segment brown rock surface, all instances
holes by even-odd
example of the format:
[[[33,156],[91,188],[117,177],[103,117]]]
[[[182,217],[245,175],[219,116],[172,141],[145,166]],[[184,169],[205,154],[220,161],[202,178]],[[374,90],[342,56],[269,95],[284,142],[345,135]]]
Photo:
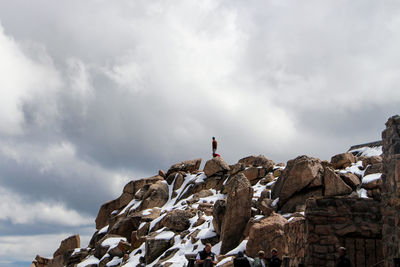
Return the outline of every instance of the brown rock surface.
[[[242,163],[247,167],[253,166],[254,167],[261,167],[267,170],[267,172],[269,172],[273,170],[275,163],[271,160],[267,159],[265,156],[261,155],[257,156],[250,156],[243,158],[238,161],[238,163]]]
[[[107,202],[101,206],[96,219],[96,229],[100,229],[108,224],[108,219],[111,213],[115,210],[119,210],[125,206],[133,199],[136,192],[145,185],[154,183],[160,180],[165,180],[160,176],[156,176],[152,177],[139,180],[132,181],[125,185],[122,195],[118,198],[114,200]]]
[[[207,177],[213,176],[214,175],[218,173],[225,173],[229,171],[230,169],[228,164],[220,157],[215,157],[212,159],[207,161],[204,168],[204,172]]]
[[[225,217],[226,207],[226,200],[222,199],[218,200],[214,203],[213,211],[212,216],[213,214],[213,220],[212,222],[215,230],[217,234],[221,235],[221,228]]]
[[[255,185],[258,181],[266,176],[268,172],[268,170],[264,168],[254,167],[249,167],[242,172],[250,182],[253,185]]]
[[[346,184],[334,170],[330,168],[325,168],[324,179],[324,195],[327,196],[333,196],[346,195],[351,193],[352,192],[352,188]]]
[[[190,220],[189,219],[195,216],[195,213],[191,211],[187,210],[175,210],[168,212],[161,222],[164,227],[166,227],[171,230],[176,231],[183,231],[189,228],[190,224]]]
[[[199,170],[201,163],[202,159],[200,158],[197,159],[189,160],[178,163],[171,166],[166,175],[167,177],[172,173],[181,171],[184,172],[194,172]]]
[[[356,175],[352,173],[343,173],[345,174],[340,174],[341,177],[346,184],[350,186],[353,190],[357,188],[357,187],[360,183],[360,180],[357,175]]]
[[[169,189],[167,183],[162,181],[157,181],[157,182],[151,185],[148,190],[143,197],[143,201],[140,206],[141,210],[156,207],[161,207],[168,201],[169,195]]]
[[[249,239],[246,248],[246,254],[252,257],[256,257],[259,250],[269,251],[273,248],[278,248],[278,254],[281,258],[284,252],[285,254],[285,246],[284,227],[287,222],[287,220],[280,215],[275,213],[274,213],[260,221],[255,223],[250,229],[249,235]]]
[[[356,162],[356,160],[355,156],[351,153],[343,153],[335,155],[331,159],[331,163],[335,169],[343,169],[347,167],[351,166],[351,164]]]
[[[80,236],[78,235],[74,235],[72,236],[71,236],[62,241],[59,248],[54,252],[53,256],[54,258],[58,256],[62,255],[69,250],[77,248],[81,247],[80,246]]]
[[[226,185],[228,197],[227,197],[225,217],[221,229],[221,238],[222,242],[221,249],[221,253],[225,253],[234,248],[240,243],[242,233],[246,226],[251,216],[251,212],[253,189],[247,178],[242,174],[238,174],[229,180]]]
[[[297,192],[299,192],[306,188],[317,187],[322,185],[323,168],[319,159],[313,158],[304,155],[296,158],[292,160],[288,161],[287,165],[282,174],[273,188],[272,193],[273,198],[280,197],[279,204],[281,207],[292,196]]]
[[[150,264],[151,263],[164,253],[166,250],[170,248],[173,244],[174,239],[173,238],[169,239],[160,239],[156,237],[158,236],[150,236],[146,238],[145,245],[146,254],[145,256],[146,264]]]

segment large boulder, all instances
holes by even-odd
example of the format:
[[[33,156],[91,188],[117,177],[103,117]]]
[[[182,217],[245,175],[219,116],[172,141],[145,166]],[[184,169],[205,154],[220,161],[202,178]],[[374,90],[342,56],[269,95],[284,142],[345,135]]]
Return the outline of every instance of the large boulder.
[[[221,238],[222,242],[221,249],[221,253],[225,253],[236,247],[240,243],[243,232],[251,215],[253,189],[247,178],[242,174],[238,174],[230,179],[227,183],[226,186],[228,196],[227,197],[226,210],[224,220],[221,229]]]
[[[335,155],[331,159],[331,163],[335,169],[343,169],[352,165],[352,163],[355,163],[356,161],[356,160],[355,156],[351,153],[343,153]]]
[[[324,195],[327,196],[333,196],[346,195],[351,193],[352,192],[352,188],[346,184],[334,170],[328,167],[326,169],[325,167],[324,180]]]
[[[171,166],[166,175],[167,177],[172,173],[181,171],[184,172],[190,172],[190,173],[198,171],[200,167],[202,159],[201,158],[197,158],[199,159],[188,160],[177,163]]]
[[[264,219],[253,224],[249,232],[249,238],[246,247],[246,254],[251,257],[256,257],[259,250],[269,251],[273,248],[277,248],[280,258],[285,252],[285,246],[284,227],[287,222],[287,220],[279,214],[274,213]]]
[[[122,195],[118,198],[114,200],[107,202],[101,206],[96,219],[96,229],[100,229],[108,225],[108,220],[111,214],[114,210],[118,210],[122,208],[128,204],[134,198],[137,191],[143,187],[148,184],[152,184],[156,182],[165,179],[160,176],[153,176],[153,177],[137,180],[131,181],[124,187]]]
[[[168,184],[164,181],[157,181],[156,183],[152,184],[144,195],[143,200],[140,206],[141,210],[147,209],[155,207],[161,207],[168,201],[169,197],[169,189]]]
[[[242,172],[250,182],[253,185],[255,185],[259,180],[263,178],[268,174],[269,170],[264,168],[256,167],[249,167]]]
[[[70,250],[81,247],[80,246],[80,236],[78,235],[75,235],[71,236],[62,241],[59,248],[54,252],[53,257],[54,258],[58,256],[62,255],[69,250]]]
[[[241,163],[245,165],[247,167],[253,166],[254,167],[261,167],[267,170],[267,172],[269,172],[273,170],[275,163],[271,160],[267,159],[265,156],[261,155],[257,156],[250,156],[243,158],[238,161],[239,165]]]
[[[296,192],[300,192],[306,188],[310,189],[314,187],[318,187],[322,186],[322,178],[324,170],[320,160],[315,158],[309,157],[304,155],[296,158],[292,160],[288,161],[287,165],[282,174],[278,179],[277,184],[273,187],[272,194],[273,198],[279,197],[279,206],[283,206],[283,204],[291,198]]]
[[[145,257],[146,264],[150,264],[160,256],[168,249],[174,244],[174,234],[168,235],[168,233],[166,234],[161,234],[161,236],[150,236],[146,238],[145,245],[146,254]]]
[[[130,242],[132,231],[137,230],[140,225],[142,217],[136,214],[133,214],[121,219],[115,223],[111,229],[109,230],[108,234],[113,234],[124,237]]]
[[[164,227],[166,227],[171,230],[176,231],[183,231],[189,228],[190,224],[190,218],[194,217],[195,215],[196,214],[192,211],[188,210],[177,210],[179,209],[168,212],[161,222]]]
[[[360,180],[357,175],[356,175],[352,173],[342,173],[344,174],[340,174],[340,175],[344,182],[348,185],[354,190],[357,188],[360,183]]]
[[[279,206],[282,213],[287,213],[300,212],[305,210],[305,205],[307,198],[322,196],[323,192],[322,187],[315,187],[317,188],[312,188],[304,192],[299,192],[295,194],[287,201],[281,206]]]
[[[204,168],[204,172],[207,177],[208,177],[212,176],[216,174],[223,173],[221,174],[228,172],[230,169],[229,165],[221,158],[223,157],[215,157],[212,159],[207,161]]]

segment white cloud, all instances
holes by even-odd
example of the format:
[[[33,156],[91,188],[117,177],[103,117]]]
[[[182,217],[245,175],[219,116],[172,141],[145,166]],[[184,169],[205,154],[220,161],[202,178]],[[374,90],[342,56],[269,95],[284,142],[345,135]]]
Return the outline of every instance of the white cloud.
[[[39,201],[35,202],[25,200],[17,194],[14,194],[5,189],[0,186],[0,210],[2,211],[0,214],[0,220],[9,220],[14,224],[24,224],[31,225],[44,223],[62,226],[75,226],[88,225],[93,223],[94,219],[85,215],[80,215],[77,211],[66,208],[62,203],[47,202]]]
[[[23,131],[25,119],[22,111],[24,100],[36,97],[49,97],[51,93],[61,86],[61,81],[58,73],[54,68],[50,59],[42,48],[34,45],[29,45],[34,51],[35,60],[26,53],[21,45],[11,37],[6,35],[0,23],[0,73],[3,73],[0,77],[0,133],[10,135],[20,135]],[[49,110],[52,105],[50,104],[43,110]]]

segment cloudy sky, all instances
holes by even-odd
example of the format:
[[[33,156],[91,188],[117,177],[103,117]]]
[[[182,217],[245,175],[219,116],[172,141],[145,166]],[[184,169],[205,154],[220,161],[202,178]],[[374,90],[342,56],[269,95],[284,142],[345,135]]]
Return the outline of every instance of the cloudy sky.
[[[127,181],[152,175],[179,161],[200,157],[209,159],[211,137],[216,136],[219,141],[219,152],[230,164],[249,154],[263,154],[276,162],[284,162],[302,153],[328,160],[334,154],[346,151],[353,144],[378,140],[388,117],[399,113],[400,95],[400,1],[378,1],[370,0],[294,1],[280,0],[258,1],[211,0],[144,1],[68,0],[63,1],[41,0],[0,0],[0,266],[26,266],[36,255],[51,256],[65,237],[79,232],[85,245],[94,231],[94,219],[101,204],[118,196]]]

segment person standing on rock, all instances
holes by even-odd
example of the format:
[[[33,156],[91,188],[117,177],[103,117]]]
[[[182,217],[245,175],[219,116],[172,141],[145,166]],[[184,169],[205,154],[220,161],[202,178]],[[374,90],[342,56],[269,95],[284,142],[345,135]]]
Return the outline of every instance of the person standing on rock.
[[[336,263],[336,267],[350,267],[352,266],[350,261],[346,254],[346,248],[344,247],[340,247],[338,250],[339,255],[339,259],[337,265]]]
[[[197,254],[196,261],[199,267],[211,267],[215,265],[217,263],[215,255],[211,250],[212,247],[210,243],[205,244],[205,248]]]
[[[215,157],[218,144],[215,138],[216,137],[212,137],[212,145],[213,157]]]
[[[243,252],[241,251],[239,251],[233,262],[234,267],[251,267],[251,266],[248,259],[245,257]]]
[[[282,262],[282,260],[277,256],[278,252],[276,248],[273,248],[271,251],[271,253],[272,257],[267,260],[268,264],[269,267],[280,267]]]

